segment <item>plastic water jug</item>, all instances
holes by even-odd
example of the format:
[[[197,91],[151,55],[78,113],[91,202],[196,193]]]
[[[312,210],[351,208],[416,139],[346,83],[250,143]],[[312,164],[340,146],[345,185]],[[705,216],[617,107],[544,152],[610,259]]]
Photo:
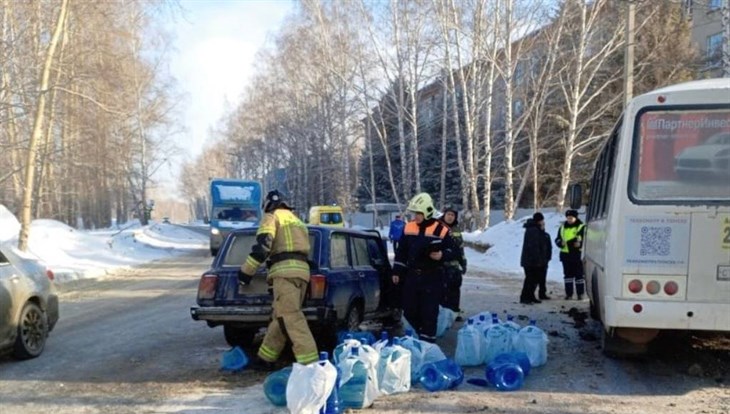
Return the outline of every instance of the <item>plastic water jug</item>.
[[[364,332],[342,331],[338,333],[338,342],[342,342],[350,336],[354,339],[356,339],[363,344],[372,345],[377,341],[374,336],[370,331]]]
[[[368,375],[366,363],[359,358],[359,348],[354,346],[351,350],[351,355],[346,359],[353,360],[352,375],[345,383],[340,385],[339,391],[340,405],[342,409],[348,408],[359,409],[365,408],[365,395],[368,378]]]
[[[541,329],[537,327],[534,320],[532,320],[529,325],[521,329],[514,341],[514,350],[517,351],[524,352],[528,357],[532,367],[541,366],[547,362],[547,349],[548,339],[546,334]]]
[[[520,330],[522,327],[513,320],[514,319],[512,315],[508,315],[507,317],[507,321],[503,322],[502,325],[503,326],[507,328],[511,331],[516,335]]]
[[[380,340],[379,340],[373,344],[373,348],[377,350],[377,351],[381,351],[382,349],[390,344],[389,336],[386,330],[381,332]]]
[[[497,363],[501,363],[510,362],[517,363],[521,367],[525,377],[529,375],[531,368],[531,364],[529,359],[527,355],[523,352],[512,351],[512,352],[500,354],[495,357],[491,362]]]
[[[511,331],[498,323],[487,330],[484,335],[483,349],[484,351],[484,362],[487,363],[491,362],[493,358],[502,353],[510,352],[512,349],[512,344],[513,336]]]
[[[464,375],[461,367],[452,360],[447,358],[441,361],[424,365],[421,371],[420,382],[424,388],[431,392],[452,389],[463,383]]]
[[[469,319],[466,324],[457,332],[457,342],[455,356],[455,362],[462,366],[472,366],[481,365],[484,360],[482,349],[482,343],[483,339],[481,331],[474,325],[473,319]]]
[[[339,383],[340,373],[338,368],[337,370],[337,377],[335,381],[335,385],[326,402],[326,405],[320,410],[320,414],[341,414],[339,392]],[[320,352],[320,361],[326,361],[328,358],[328,352]]]
[[[249,359],[243,350],[238,346],[236,346],[231,349],[227,351],[225,351],[222,355],[220,367],[221,370],[226,371],[232,372],[241,370],[245,368],[249,363]]]
[[[387,395],[409,391],[411,384],[411,352],[407,349],[401,346],[401,342],[399,338],[395,338],[392,345],[383,348],[380,352],[381,357],[378,363],[378,384],[379,390],[382,394]]]
[[[333,351],[333,359],[336,365],[342,359],[346,358],[350,353],[350,351],[353,347],[362,345],[360,341],[353,338],[352,334],[347,334],[341,342],[337,345]]]
[[[513,391],[521,388],[524,382],[524,373],[520,365],[513,361],[504,361],[500,362],[495,360],[488,364],[486,370],[486,377],[488,382],[494,386],[497,390],[504,391]]]
[[[276,371],[268,375],[264,383],[264,391],[265,395],[270,402],[276,406],[287,406],[286,393],[286,388],[292,369],[291,365],[278,371]]]

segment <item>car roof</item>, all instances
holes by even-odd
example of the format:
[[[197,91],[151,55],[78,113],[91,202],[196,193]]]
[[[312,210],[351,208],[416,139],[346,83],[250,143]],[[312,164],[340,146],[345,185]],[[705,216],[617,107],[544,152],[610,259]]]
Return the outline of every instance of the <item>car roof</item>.
[[[377,235],[374,232],[377,230],[362,230],[343,227],[335,227],[315,225],[309,225],[308,223],[307,228],[311,230],[315,230],[319,232],[328,234],[333,233],[343,233],[374,237]],[[238,229],[231,231],[232,234],[247,234],[258,231],[258,226],[253,226],[255,227],[250,227]]]

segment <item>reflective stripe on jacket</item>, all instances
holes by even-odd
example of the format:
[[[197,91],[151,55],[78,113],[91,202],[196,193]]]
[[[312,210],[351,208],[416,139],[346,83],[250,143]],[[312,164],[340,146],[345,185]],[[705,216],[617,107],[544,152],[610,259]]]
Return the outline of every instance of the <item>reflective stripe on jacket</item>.
[[[308,258],[310,248],[308,231],[305,224],[288,209],[281,208],[265,214],[256,235],[256,243],[242,268],[245,274],[253,275],[261,264],[271,257],[283,253],[297,253]],[[267,277],[295,277],[309,281],[309,265],[305,260],[287,259],[275,262],[269,269]]]

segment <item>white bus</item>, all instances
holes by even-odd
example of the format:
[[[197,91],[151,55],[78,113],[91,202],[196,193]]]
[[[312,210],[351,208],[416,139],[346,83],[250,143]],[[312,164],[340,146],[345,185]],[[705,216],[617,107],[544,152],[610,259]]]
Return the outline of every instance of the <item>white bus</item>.
[[[730,79],[713,79],[685,83],[660,89],[634,98],[627,107],[602,150],[597,162],[591,184],[591,198],[587,208],[586,231],[583,254],[588,296],[591,304],[591,316],[604,324],[603,347],[605,354],[617,356],[642,353],[661,330],[689,330],[730,331]],[[580,186],[574,186],[570,203],[575,209],[580,203]]]

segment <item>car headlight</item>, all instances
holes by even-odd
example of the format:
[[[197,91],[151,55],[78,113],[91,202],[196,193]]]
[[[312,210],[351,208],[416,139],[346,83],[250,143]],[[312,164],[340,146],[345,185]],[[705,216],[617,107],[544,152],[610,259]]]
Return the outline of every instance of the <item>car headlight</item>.
[[[215,235],[219,235],[220,234],[220,230],[217,228],[213,227],[212,229],[211,227],[211,234]]]

